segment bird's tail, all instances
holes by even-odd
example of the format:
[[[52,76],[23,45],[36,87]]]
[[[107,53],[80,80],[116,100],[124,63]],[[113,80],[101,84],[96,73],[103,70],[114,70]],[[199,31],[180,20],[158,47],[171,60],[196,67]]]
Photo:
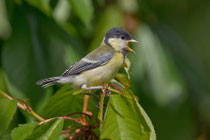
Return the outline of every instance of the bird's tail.
[[[39,81],[38,80],[36,84],[45,88],[55,84],[59,81],[61,77],[53,77],[49,78],[43,79]]]

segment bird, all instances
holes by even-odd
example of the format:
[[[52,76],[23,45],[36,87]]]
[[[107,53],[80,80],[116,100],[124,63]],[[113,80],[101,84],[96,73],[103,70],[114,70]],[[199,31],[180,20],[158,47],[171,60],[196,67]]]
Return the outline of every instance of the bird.
[[[72,65],[65,71],[60,76],[43,79],[37,82],[36,84],[45,88],[53,85],[57,83],[64,84],[71,84],[74,89],[84,89],[93,85],[97,83],[105,84],[111,81],[115,76],[123,65],[127,54],[129,52],[135,53],[135,51],[130,48],[129,45],[130,42],[136,42],[127,31],[119,27],[114,27],[109,30],[106,33],[101,43],[98,48],[97,48],[88,54],[80,60],[76,62]]]

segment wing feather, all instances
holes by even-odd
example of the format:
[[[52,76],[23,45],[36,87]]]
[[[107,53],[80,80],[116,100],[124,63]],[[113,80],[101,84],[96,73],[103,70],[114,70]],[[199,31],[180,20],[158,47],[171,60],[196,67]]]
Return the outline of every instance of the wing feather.
[[[103,50],[104,48],[107,49],[104,47],[99,49],[99,48],[95,50],[91,53],[85,57],[68,68],[62,75],[63,76],[77,75],[85,71],[96,68],[107,63],[113,56],[114,55],[114,51],[110,50],[109,51],[105,50]]]

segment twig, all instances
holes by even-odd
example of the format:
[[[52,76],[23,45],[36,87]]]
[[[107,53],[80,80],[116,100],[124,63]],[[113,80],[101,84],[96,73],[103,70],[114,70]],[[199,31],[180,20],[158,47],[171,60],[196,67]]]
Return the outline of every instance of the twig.
[[[81,114],[85,115],[90,119],[92,116],[92,114],[90,114],[82,112],[76,112],[72,113],[67,115],[65,115],[69,117],[70,116],[77,114]]]
[[[86,114],[87,110],[88,103],[90,95],[89,97],[89,95],[85,95],[84,99],[83,112],[83,113],[86,113],[81,116],[83,117],[82,118],[84,124],[82,125],[86,125],[86,118],[85,120],[86,115],[84,115]]]
[[[108,88],[108,90],[109,90],[116,93],[121,94],[123,93],[117,90],[112,88]]]
[[[110,84],[108,85],[116,88],[120,90],[122,90],[124,89],[114,84]]]
[[[61,116],[63,117],[55,117],[41,121],[39,124],[40,125],[41,125],[52,120],[57,118],[58,119],[65,119],[74,121],[82,125],[83,124],[81,120],[82,119],[76,119],[71,117],[65,116]]]
[[[29,107],[27,103],[24,101],[23,100],[24,105],[18,102],[17,101],[17,106],[21,109],[25,111],[29,112],[29,114],[30,114],[36,118],[40,121],[44,121],[44,118],[43,118],[36,113],[30,108],[32,107]],[[13,98],[3,91],[1,89],[0,91],[4,97],[8,98],[10,100],[14,100],[14,98]],[[17,100],[22,101],[20,99]]]

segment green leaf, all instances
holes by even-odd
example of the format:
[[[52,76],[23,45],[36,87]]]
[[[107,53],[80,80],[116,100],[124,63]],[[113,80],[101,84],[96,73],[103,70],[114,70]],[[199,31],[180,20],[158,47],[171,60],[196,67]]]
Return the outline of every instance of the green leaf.
[[[26,99],[26,98],[25,94],[9,81],[8,77],[4,72],[4,76],[5,82],[6,84],[8,89],[8,93],[13,97],[15,98]]]
[[[4,99],[0,99],[0,135],[2,135],[2,133],[6,131],[11,121],[12,120],[17,108],[16,102],[14,100]]]
[[[19,127],[18,127],[14,129],[13,129],[11,134],[12,140],[24,140],[27,136],[31,135],[31,134],[34,129],[38,124],[39,123],[28,123],[26,124],[20,124]]]
[[[0,81],[1,85],[0,83],[0,88],[2,91],[6,91],[7,89],[7,88],[4,76],[5,75],[4,71],[0,68]],[[0,93],[0,99],[5,97]]]
[[[45,118],[57,117],[62,116],[69,115],[67,114],[78,112],[82,112],[83,102],[84,98],[84,94],[73,95],[73,91],[74,91],[69,85],[65,85],[67,86],[64,86],[53,95],[50,99],[41,116],[42,116]],[[95,107],[93,98],[90,98],[88,107],[88,111],[94,111]]]
[[[32,131],[32,135],[31,135],[25,139],[29,140],[36,140],[34,139],[39,140],[58,140],[61,134],[61,132],[63,128],[63,124],[64,120],[62,119],[54,119],[48,122],[43,124],[39,127],[33,132]]]
[[[143,117],[141,118],[145,121],[145,125],[149,125],[148,126],[150,130],[150,133],[149,140],[156,140],[156,135],[153,124],[152,123],[149,117],[141,106],[138,102],[137,98],[134,98],[135,102],[136,107],[135,105],[135,107],[136,111],[140,117],[141,116]]]
[[[89,27],[92,19],[93,17],[93,9],[94,11],[93,7],[92,2],[91,0],[69,0],[72,7],[73,11],[80,19],[87,27]]]
[[[79,94],[85,91],[84,89],[79,89],[77,90],[76,90],[71,94],[75,95]]]
[[[4,133],[4,134],[0,136],[0,140],[12,140],[11,135],[10,137],[10,133]]]
[[[105,116],[103,129],[101,133],[101,138],[104,139],[125,140],[152,140],[156,140],[154,129],[151,122],[149,118],[133,96],[127,97],[127,98],[121,95],[116,95],[114,94],[110,96],[110,100]]]
[[[115,78],[124,86],[127,88],[130,88],[131,84],[129,79],[128,79],[127,75],[119,73],[117,74],[116,74]]]

